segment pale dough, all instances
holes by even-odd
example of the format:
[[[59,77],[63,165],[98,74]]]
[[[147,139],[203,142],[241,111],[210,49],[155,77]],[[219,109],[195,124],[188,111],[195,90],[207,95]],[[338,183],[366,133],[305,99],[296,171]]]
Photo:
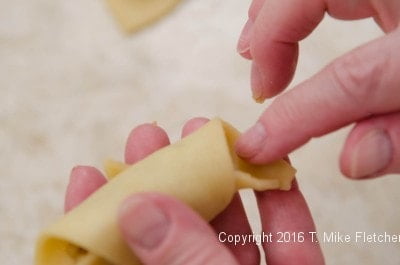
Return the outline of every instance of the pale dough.
[[[171,195],[186,203],[196,211],[205,219],[209,221],[226,208],[236,191],[241,188],[252,188],[256,190],[280,189],[289,190],[295,173],[294,169],[282,159],[264,166],[256,166],[248,164],[235,155],[233,148],[235,140],[240,134],[232,127],[219,119],[214,119],[192,134],[180,141],[156,152],[132,166],[128,167],[120,163],[108,162],[108,172],[111,180],[76,208],[71,211],[42,233],[37,244],[36,259],[36,265],[136,265],[140,263],[123,241],[117,226],[117,211],[122,201],[130,195],[137,192],[154,191]]]
[[[136,31],[160,18],[167,13],[173,9],[181,0],[107,0],[109,6],[112,12],[123,29],[129,33]]]

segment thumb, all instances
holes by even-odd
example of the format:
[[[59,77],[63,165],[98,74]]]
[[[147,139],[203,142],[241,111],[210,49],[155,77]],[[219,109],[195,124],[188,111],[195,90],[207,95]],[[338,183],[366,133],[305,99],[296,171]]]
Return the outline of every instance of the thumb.
[[[218,241],[212,228],[189,208],[173,198],[154,193],[143,193],[131,196],[124,202],[120,210],[119,221],[121,232],[126,242],[142,262],[147,265],[165,265],[169,264],[180,265],[221,265],[225,264],[236,265],[238,264],[231,253]]]

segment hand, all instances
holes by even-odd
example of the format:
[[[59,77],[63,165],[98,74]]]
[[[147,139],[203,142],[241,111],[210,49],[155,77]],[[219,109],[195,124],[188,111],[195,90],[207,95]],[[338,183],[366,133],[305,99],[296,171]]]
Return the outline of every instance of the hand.
[[[282,91],[292,79],[295,70],[298,54],[298,42],[308,36],[323,18],[325,12],[338,19],[356,19],[372,17],[387,34],[350,52],[335,60],[317,74],[276,99],[262,115],[256,124],[239,139],[236,148],[238,154],[254,163],[264,163],[280,158],[314,138],[327,134],[351,123],[356,123],[346,142],[341,157],[341,171],[347,176],[353,178],[362,178],[373,177],[390,173],[400,173],[400,30],[398,26],[400,17],[400,0],[253,0],[249,13],[249,21],[246,25],[238,44],[238,50],[245,57],[253,60],[251,81],[254,97],[260,100],[274,96]]]
[[[243,245],[223,244],[218,240],[217,234],[224,232],[228,235],[247,235],[252,234],[239,194],[235,195],[230,205],[211,222],[211,226],[185,205],[168,196],[154,193],[135,194],[126,199],[120,208],[119,223],[120,229],[125,240],[132,250],[145,265],[166,265],[170,264],[183,265],[219,265],[223,264],[236,265],[252,265],[259,264],[260,257],[257,245],[249,243]],[[318,243],[313,242],[308,232],[316,231],[309,210],[301,193],[295,183],[290,191],[277,191],[257,192],[256,196],[261,218],[263,231],[267,233],[286,232],[301,232],[305,233],[304,243],[277,243],[275,239],[270,243],[262,244],[269,264],[273,265],[284,264],[297,264],[320,265],[324,264],[322,254]],[[169,139],[164,130],[153,124],[144,124],[134,129],[128,137],[125,153],[126,163],[133,164],[155,151],[169,144]],[[72,169],[70,181],[66,194],[65,211],[67,212],[84,200],[93,192],[106,183],[105,177],[95,168],[87,166],[79,166]],[[186,123],[182,131],[182,138],[203,125],[209,120],[202,118],[195,118]]]

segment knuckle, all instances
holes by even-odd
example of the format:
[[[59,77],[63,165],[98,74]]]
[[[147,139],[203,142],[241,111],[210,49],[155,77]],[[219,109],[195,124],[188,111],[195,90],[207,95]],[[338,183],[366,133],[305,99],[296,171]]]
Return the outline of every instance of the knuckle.
[[[340,58],[333,63],[329,69],[333,79],[333,83],[336,87],[338,92],[342,93],[347,98],[352,101],[351,103],[361,107],[364,106],[371,106],[372,102],[379,91],[382,81],[383,71],[388,67],[388,60],[384,55],[375,57],[370,59],[359,51],[354,53],[350,53]]]
[[[302,112],[297,100],[295,96],[292,95],[296,92],[294,90],[287,92],[287,97],[278,97],[272,104],[268,111],[272,112],[270,116],[271,122],[275,128],[290,128],[292,124],[296,124],[301,116]]]

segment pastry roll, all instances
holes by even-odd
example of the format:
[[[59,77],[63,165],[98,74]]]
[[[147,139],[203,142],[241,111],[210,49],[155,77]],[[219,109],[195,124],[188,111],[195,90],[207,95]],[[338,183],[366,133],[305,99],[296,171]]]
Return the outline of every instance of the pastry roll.
[[[289,190],[295,173],[295,169],[283,160],[260,166],[251,165],[238,158],[233,149],[234,143],[239,134],[237,130],[219,119],[213,119],[198,130],[187,137],[174,144],[163,148],[137,163],[130,166],[110,161],[107,166],[110,181],[94,193],[86,200],[44,231],[40,236],[37,245],[35,263],[39,265],[139,265],[139,261],[125,243],[119,231],[117,221],[117,212],[122,201],[132,194],[139,192],[159,192],[173,196],[185,203],[200,214],[205,220],[210,221],[227,207],[236,191],[243,188],[251,188],[259,191],[273,189]]]

